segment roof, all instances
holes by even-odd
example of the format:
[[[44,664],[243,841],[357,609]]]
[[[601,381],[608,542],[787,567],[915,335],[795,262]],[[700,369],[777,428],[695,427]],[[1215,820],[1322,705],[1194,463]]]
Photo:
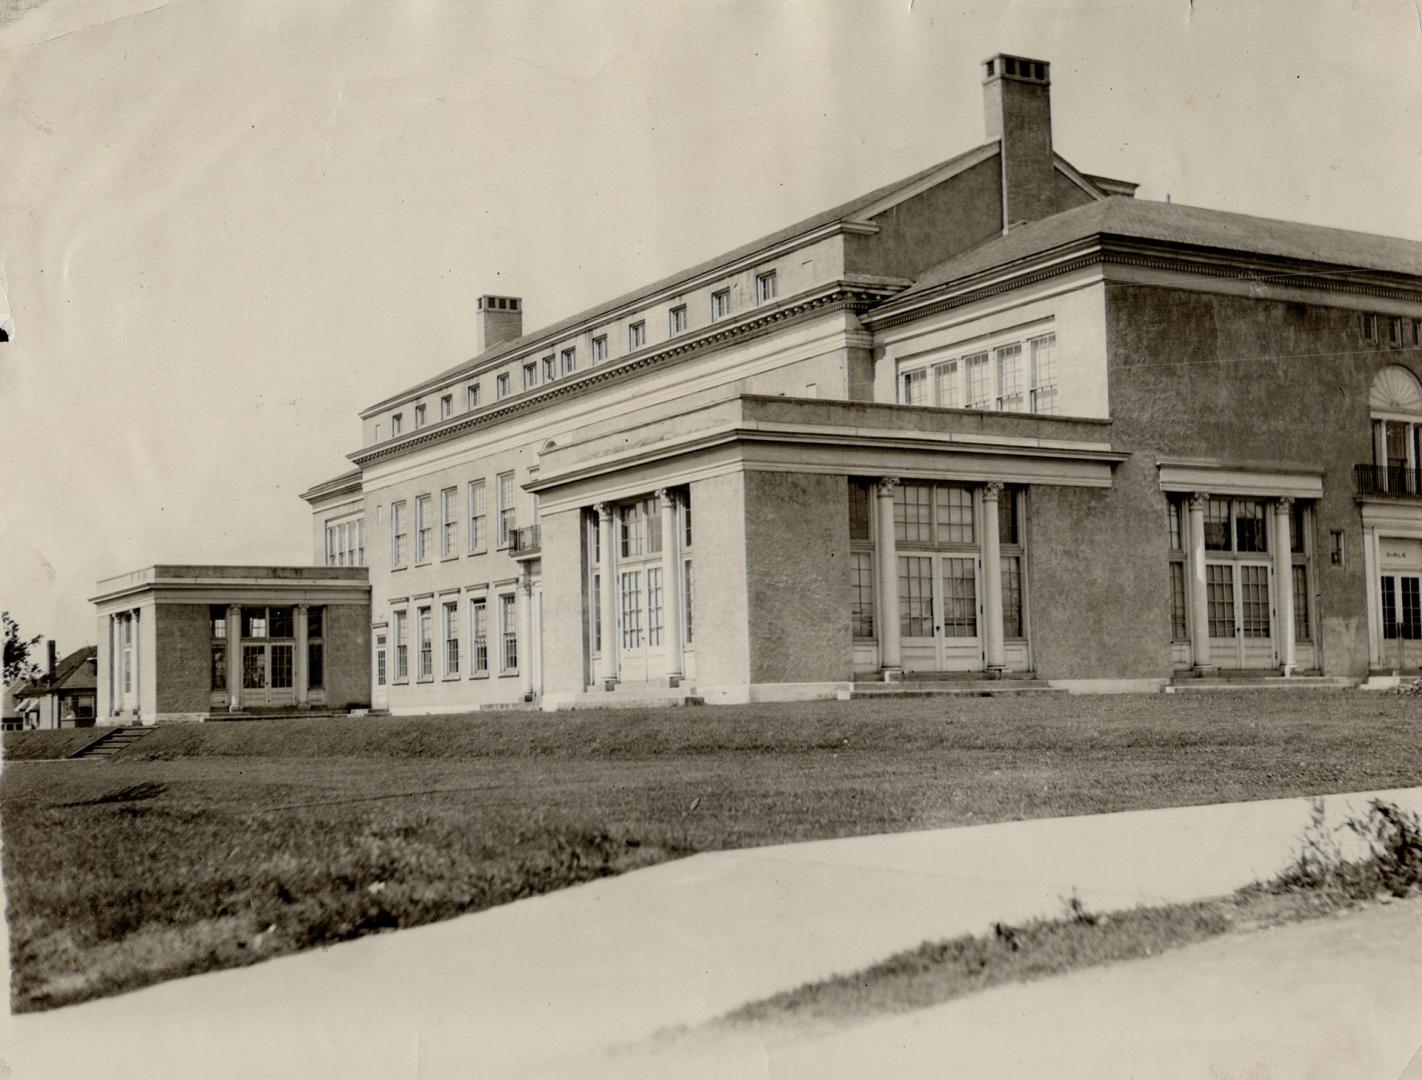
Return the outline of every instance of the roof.
[[[57,691],[72,690],[92,690],[96,688],[97,646],[92,645],[81,648],[66,656],[56,664],[55,672],[52,677],[45,675],[15,690],[15,698],[34,697]]]
[[[1189,206],[1123,198],[1113,198],[1091,203],[1027,224],[938,265],[919,276],[914,285],[890,303],[996,267],[1026,259],[1096,235],[1116,236],[1422,277],[1422,242]]]
[[[413,389],[446,381],[476,364],[513,354],[542,338],[556,336],[585,322],[591,322],[646,295],[653,294],[733,261],[823,227],[850,220],[873,205],[942,171],[947,172],[975,164],[984,151],[999,146],[995,139],[898,180],[716,256],[595,306],[490,348],[479,354],[399,392],[364,410],[364,415],[409,395]]]

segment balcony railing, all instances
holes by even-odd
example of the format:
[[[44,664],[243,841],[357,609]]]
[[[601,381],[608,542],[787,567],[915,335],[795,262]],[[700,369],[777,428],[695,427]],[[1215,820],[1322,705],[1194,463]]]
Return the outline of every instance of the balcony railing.
[[[1393,466],[1380,466],[1368,464],[1355,465],[1355,494],[1360,497],[1383,497],[1405,499],[1422,499],[1422,469]]]
[[[529,557],[539,554],[541,550],[541,527],[536,525],[513,529],[510,534],[510,552],[513,557],[518,558]]]

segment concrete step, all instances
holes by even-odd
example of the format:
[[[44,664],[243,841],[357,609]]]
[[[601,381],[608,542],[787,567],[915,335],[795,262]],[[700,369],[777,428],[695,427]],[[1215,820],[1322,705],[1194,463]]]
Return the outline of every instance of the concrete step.
[[[118,727],[108,731],[70,755],[70,759],[87,759],[112,757],[120,751],[148,734],[150,729],[141,727],[135,728]]]
[[[687,686],[675,687],[644,685],[620,686],[610,691],[600,690],[587,691],[576,696],[566,707],[615,709],[624,708],[653,708],[704,705],[704,699],[696,693],[694,687]]]
[[[215,712],[207,714],[206,721],[211,722],[277,720],[321,718],[328,719],[345,718],[351,715],[345,711],[323,710],[279,711],[245,712]]]
[[[1165,690],[1171,693],[1189,693],[1240,690],[1279,690],[1286,691],[1317,690],[1348,690],[1357,687],[1357,680],[1338,676],[1271,676],[1242,677],[1236,676],[1199,678],[1195,677],[1177,678]]]
[[[978,681],[881,683],[856,683],[847,695],[849,700],[860,700],[882,698],[980,697],[1002,697],[1028,695],[1067,695],[1067,690],[1025,680],[976,680]]]

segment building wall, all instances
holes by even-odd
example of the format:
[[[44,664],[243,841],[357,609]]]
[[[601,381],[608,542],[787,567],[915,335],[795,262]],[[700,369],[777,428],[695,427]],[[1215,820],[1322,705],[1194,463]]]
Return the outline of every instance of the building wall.
[[[693,521],[693,570],[692,607],[697,689],[712,703],[745,700],[751,667],[749,656],[746,529],[746,476],[742,472],[693,481],[690,486]]]
[[[543,690],[545,702],[568,699],[584,690],[587,673],[585,628],[588,618],[583,582],[584,551],[582,510],[574,508],[547,515],[542,520],[543,561],[542,584],[544,621],[543,638]]]
[[[159,719],[196,718],[209,712],[211,706],[210,637],[209,609],[207,604],[164,603],[155,606],[155,633],[156,649],[145,671],[154,673],[156,710]]]
[[[325,701],[323,708],[336,709],[368,707],[371,702],[371,623],[369,606],[362,604],[329,604],[324,607],[324,624],[323,628]]]
[[[800,683],[850,680],[852,674],[847,480],[845,476],[775,472],[745,473],[745,539],[750,647],[750,670],[752,683]]]

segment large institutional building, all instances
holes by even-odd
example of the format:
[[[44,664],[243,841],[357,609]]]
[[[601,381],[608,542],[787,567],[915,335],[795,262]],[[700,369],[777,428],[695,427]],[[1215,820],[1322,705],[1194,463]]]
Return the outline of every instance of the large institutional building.
[[[1000,54],[982,66],[987,141],[952,159],[556,324],[525,333],[520,297],[480,298],[478,355],[369,406],[352,471],[309,489],[318,564],[369,567],[370,704],[396,713],[462,710],[536,700],[545,708],[694,696],[711,703],[841,696],[857,681],[935,672],[1028,677],[1070,689],[1158,687],[1177,677],[1228,670],[1363,677],[1374,669],[1422,665],[1422,243],[1133,199],[1134,184],[1078,170],[1052,147],[1048,63]]]

